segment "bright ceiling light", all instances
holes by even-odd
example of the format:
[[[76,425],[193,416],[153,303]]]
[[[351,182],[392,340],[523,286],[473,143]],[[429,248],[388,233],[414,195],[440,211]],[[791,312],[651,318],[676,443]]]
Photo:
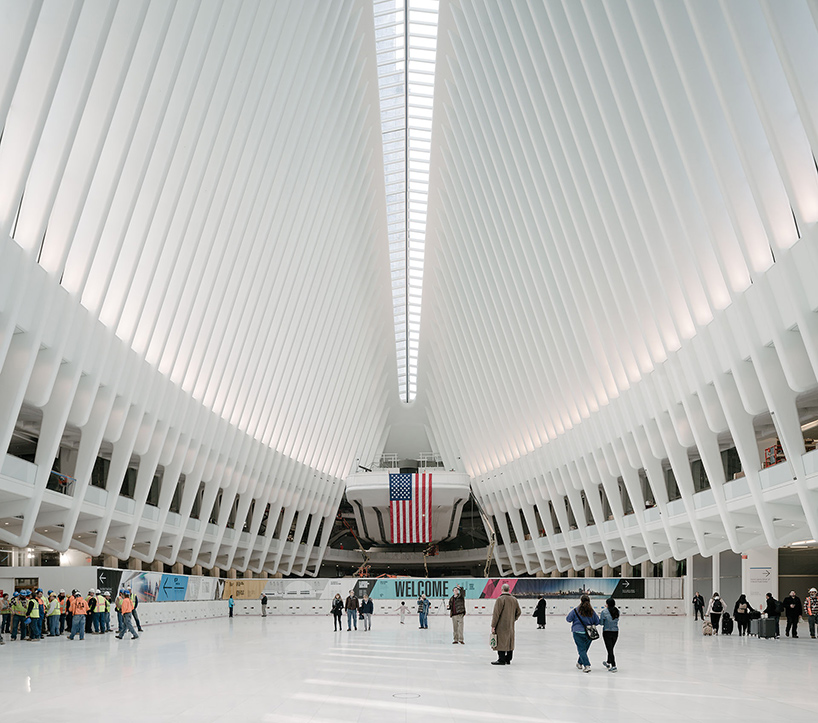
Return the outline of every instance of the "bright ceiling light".
[[[438,0],[375,0],[373,5],[375,18],[376,45],[385,172],[388,232],[400,399],[408,403],[416,397],[419,336],[429,179],[430,151],[438,13]]]

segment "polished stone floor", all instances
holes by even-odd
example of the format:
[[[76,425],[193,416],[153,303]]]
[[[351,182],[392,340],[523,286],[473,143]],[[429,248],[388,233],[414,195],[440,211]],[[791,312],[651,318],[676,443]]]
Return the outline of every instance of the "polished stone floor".
[[[620,672],[611,674],[601,666],[605,651],[601,639],[591,646],[592,673],[584,674],[575,669],[576,655],[567,622],[551,617],[545,630],[537,630],[533,618],[522,618],[517,625],[517,649],[511,667],[489,666],[494,656],[488,646],[488,617],[466,618],[466,645],[452,645],[450,620],[433,616],[428,630],[418,630],[415,617],[402,626],[396,617],[374,617],[372,632],[333,632],[331,617],[243,617],[149,626],[139,640],[116,640],[112,635],[87,637],[85,641],[49,638],[37,643],[7,642],[0,650],[0,709],[8,719],[67,721],[267,721],[327,723],[331,721],[499,721],[519,723],[542,721],[581,721],[585,723],[707,721],[721,723],[780,720],[795,723],[818,717],[818,641],[809,639],[805,624],[800,639],[761,640],[735,636],[702,638],[699,625],[690,619],[657,617],[622,618],[617,657]]]

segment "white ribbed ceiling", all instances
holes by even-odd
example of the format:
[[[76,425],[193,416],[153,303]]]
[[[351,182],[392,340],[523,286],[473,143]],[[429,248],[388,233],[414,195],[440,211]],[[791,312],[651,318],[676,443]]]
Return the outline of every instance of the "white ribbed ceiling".
[[[0,536],[16,544],[78,545],[74,531],[132,525],[110,548],[118,555],[216,561],[268,569],[319,564],[346,473],[377,458],[393,431],[410,426],[452,467],[469,472],[490,515],[510,511],[517,539],[544,524],[542,539],[503,558],[516,570],[677,556],[785,539],[776,524],[818,537],[818,506],[801,427],[818,416],[804,397],[818,388],[818,169],[818,4],[809,0],[440,0],[400,0],[30,0],[0,0],[0,244],[0,444],[9,442],[23,405],[43,410],[34,491],[7,515],[20,529]],[[36,531],[49,468],[66,436],[79,439],[73,507],[49,513],[60,544]],[[793,476],[788,507],[772,501],[759,456],[763,428],[780,439]],[[102,449],[115,473],[91,513],[83,497]],[[200,481],[218,519],[206,533],[187,519]],[[159,469],[171,483],[162,487],[159,520],[141,528],[145,499]],[[119,509],[117,484],[139,457],[134,509]],[[740,491],[718,461],[728,445],[742,461]],[[249,539],[224,538],[228,514],[248,521]],[[280,521],[278,544],[258,532],[262,509]],[[165,522],[177,483],[184,491],[179,520]],[[690,464],[707,469],[707,490],[695,487]],[[87,549],[98,554],[109,543],[103,530]],[[667,499],[670,476],[681,497]]]
[[[390,330],[388,258],[385,245],[382,161],[378,123],[372,11],[369,3],[275,2],[56,2],[4,3],[2,112],[8,111],[0,147],[0,190],[3,229],[58,282],[134,351],[194,399],[255,439],[326,473],[342,476],[374,430],[349,429],[349,418],[380,418],[395,387]]]

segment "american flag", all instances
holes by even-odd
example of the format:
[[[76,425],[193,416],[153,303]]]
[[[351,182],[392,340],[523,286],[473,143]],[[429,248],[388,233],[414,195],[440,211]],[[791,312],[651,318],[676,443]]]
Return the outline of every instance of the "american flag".
[[[389,474],[390,497],[391,543],[418,543],[431,541],[431,515],[432,473],[420,473],[418,474]]]

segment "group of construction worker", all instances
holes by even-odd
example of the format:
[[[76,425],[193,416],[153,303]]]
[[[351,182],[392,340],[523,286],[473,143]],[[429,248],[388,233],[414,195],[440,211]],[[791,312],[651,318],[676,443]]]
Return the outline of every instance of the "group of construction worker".
[[[19,631],[20,640],[38,641],[44,637],[59,637],[65,632],[69,633],[69,641],[77,635],[84,641],[85,633],[100,634],[111,632],[110,615],[112,604],[117,614],[119,623],[117,636],[120,640],[126,631],[130,631],[133,638],[139,637],[132,624],[136,622],[138,631],[143,632],[136,610],[137,598],[128,590],[122,588],[113,604],[110,592],[102,594],[100,590],[89,590],[88,597],[83,597],[76,589],[68,596],[63,589],[56,593],[50,589],[45,595],[41,588],[34,591],[22,590],[14,593],[10,600],[8,593],[0,596],[0,645],[4,644],[3,633],[9,633],[12,640],[17,640]]]

